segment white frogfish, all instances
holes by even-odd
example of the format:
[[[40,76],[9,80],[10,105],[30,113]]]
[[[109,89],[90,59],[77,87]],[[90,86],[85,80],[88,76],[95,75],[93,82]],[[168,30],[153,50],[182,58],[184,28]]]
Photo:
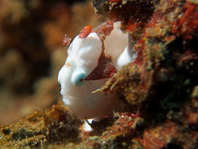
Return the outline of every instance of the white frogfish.
[[[133,60],[135,56],[131,56],[130,50],[131,46],[128,45],[128,35],[120,30],[120,22],[115,23],[108,21],[107,22],[93,29],[90,26],[81,31],[79,35],[75,37],[68,49],[68,56],[64,65],[61,69],[58,75],[58,80],[61,86],[61,95],[62,93],[64,103],[68,106],[71,111],[79,117],[85,119],[92,119],[99,120],[104,116],[113,114],[113,111],[121,111],[124,107],[124,103],[114,94],[106,95],[102,93],[91,93],[104,85],[106,81],[116,73],[120,68]]]

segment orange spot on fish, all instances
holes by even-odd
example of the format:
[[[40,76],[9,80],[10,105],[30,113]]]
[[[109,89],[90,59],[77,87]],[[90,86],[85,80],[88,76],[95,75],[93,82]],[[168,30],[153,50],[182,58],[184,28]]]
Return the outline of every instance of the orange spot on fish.
[[[71,63],[67,62],[65,64],[66,67],[70,67],[71,65]]]
[[[92,26],[90,25],[85,26],[80,32],[79,37],[80,38],[84,38],[88,36],[91,32],[92,30]]]

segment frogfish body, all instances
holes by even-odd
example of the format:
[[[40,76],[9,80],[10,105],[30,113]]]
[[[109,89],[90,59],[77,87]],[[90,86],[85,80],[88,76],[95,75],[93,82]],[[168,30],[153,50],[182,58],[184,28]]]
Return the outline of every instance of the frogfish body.
[[[122,32],[119,28],[119,23],[106,22],[102,25],[92,30],[89,26],[88,33],[86,32],[75,37],[68,50],[68,56],[64,65],[61,69],[58,75],[58,80],[61,86],[61,94],[62,94],[64,103],[69,107],[71,111],[81,118],[88,119],[101,119],[103,116],[112,114],[114,110],[115,111],[119,111],[123,109],[124,103],[114,94],[106,95],[102,93],[91,93],[103,85],[111,77],[124,65],[128,63],[132,60],[128,54],[128,35]]]

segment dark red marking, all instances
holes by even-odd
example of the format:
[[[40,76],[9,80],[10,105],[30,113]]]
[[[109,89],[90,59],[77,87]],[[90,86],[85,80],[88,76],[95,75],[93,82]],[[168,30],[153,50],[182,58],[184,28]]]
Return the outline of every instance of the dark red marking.
[[[101,40],[102,41],[103,41],[107,38],[105,37],[108,36],[111,32],[113,29],[114,28],[113,23],[112,21],[106,21],[106,22],[100,25],[93,29],[93,32],[96,32],[99,37]]]
[[[111,59],[105,56],[104,53],[102,53],[98,61],[98,66],[84,79],[88,81],[91,80],[99,80],[103,79],[110,78],[117,72],[116,68],[111,64]]]
[[[86,81],[93,80],[99,80],[103,79],[110,78],[117,72],[117,69],[113,66],[111,62],[111,58],[105,56],[104,51],[105,50],[104,43],[105,38],[110,34],[114,27],[113,26],[113,22],[111,21],[106,21],[106,22],[99,26],[93,29],[93,32],[96,32],[100,39],[102,43],[102,52],[98,60],[98,64],[96,68],[85,78]]]

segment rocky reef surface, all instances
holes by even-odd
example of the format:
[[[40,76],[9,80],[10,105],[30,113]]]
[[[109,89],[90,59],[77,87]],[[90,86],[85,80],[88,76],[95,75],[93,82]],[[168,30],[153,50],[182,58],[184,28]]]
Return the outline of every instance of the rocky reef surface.
[[[58,55],[62,55],[59,45],[54,38],[61,37],[62,32],[67,32],[66,28],[60,31],[58,36],[49,36],[57,33],[55,25],[63,25],[67,24],[73,27],[70,19],[66,24],[58,21],[65,21],[65,17],[61,18],[61,14],[70,15],[64,11],[66,7],[61,0],[58,8],[65,8],[63,9],[58,9],[52,4],[51,9],[57,10],[51,12],[51,17],[56,20],[55,24],[46,20],[38,23],[42,25],[47,22],[42,29],[42,34],[45,41],[39,40],[41,45],[27,51],[24,49],[29,49],[27,45],[19,50],[9,50],[5,51],[5,49],[12,49],[10,46],[15,43],[13,38],[28,36],[26,32],[18,34],[15,30],[17,26],[10,27],[11,23],[6,24],[4,19],[0,29],[7,38],[0,36],[1,40],[0,53],[5,60],[0,62],[0,67],[7,62],[14,68],[19,65],[23,71],[26,67],[22,65],[28,65],[24,58],[33,57],[42,60],[39,62],[46,64],[43,60],[52,59],[47,61],[52,65],[51,71],[47,76],[41,72],[36,78],[32,77],[30,84],[41,75],[45,76],[37,85],[38,87],[32,99],[22,101],[27,104],[36,103],[40,109],[48,108],[28,114],[17,122],[7,125],[0,125],[0,147],[5,148],[89,148],[112,148],[119,149],[123,148],[146,149],[166,149],[173,148],[196,149],[198,145],[198,54],[197,50],[198,46],[198,0],[126,0],[93,0],[92,2],[96,12],[109,20],[116,21],[121,21],[123,31],[129,33],[134,43],[134,48],[137,53],[137,57],[135,61],[125,66],[105,84],[95,92],[102,92],[106,94],[116,93],[127,105],[123,112],[114,113],[114,117],[105,117],[100,121],[91,123],[93,131],[89,132],[82,131],[81,126],[83,122],[73,114],[57,100],[59,89],[56,83],[55,78],[60,63]],[[86,23],[99,23],[102,19],[85,14],[88,18]],[[82,8],[73,5],[71,8],[80,14],[83,12]],[[1,86],[8,83],[9,79],[1,78]],[[24,88],[20,88],[15,84],[11,87],[17,87],[17,93],[24,90]],[[11,17],[4,16],[0,18],[15,19],[19,17],[11,15]],[[19,63],[11,63],[11,56],[21,60],[15,60]],[[45,5],[46,1],[40,1],[35,7]],[[46,57],[39,56],[43,49]],[[15,52],[22,53],[28,53],[23,57]],[[18,7],[22,5],[29,6],[25,2],[17,5]],[[40,17],[46,13],[40,13],[34,16]],[[88,9],[88,3],[82,5]],[[73,16],[75,21],[80,21],[78,18]],[[43,43],[47,48],[41,48]],[[7,31],[16,33],[8,34]],[[7,30],[1,28],[7,26]],[[32,72],[26,71],[34,76]],[[52,58],[55,52],[57,55]],[[32,14],[30,13],[20,13],[22,14]],[[20,23],[17,27],[21,27]],[[68,33],[72,30],[68,29]],[[45,52],[48,48],[49,52]],[[51,67],[43,67],[48,69]],[[5,0],[0,0],[5,3]],[[17,20],[22,23],[23,21]]]

